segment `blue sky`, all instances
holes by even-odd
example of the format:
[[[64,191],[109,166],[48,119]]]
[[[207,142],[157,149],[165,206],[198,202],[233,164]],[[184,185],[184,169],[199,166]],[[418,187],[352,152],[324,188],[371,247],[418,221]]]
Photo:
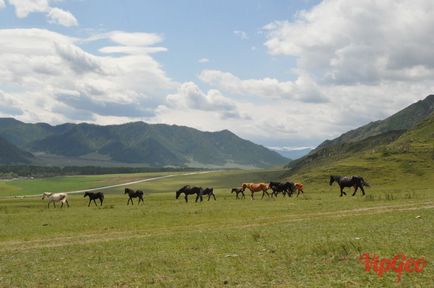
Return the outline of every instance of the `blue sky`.
[[[56,124],[67,122],[90,122],[104,125],[138,121],[184,125],[208,131],[228,129],[242,137],[267,146],[285,150],[315,146],[348,130],[385,117],[432,93],[434,85],[434,42],[427,37],[434,32],[434,4],[429,0],[399,1],[388,0],[377,2],[341,0],[319,1],[194,1],[0,0],[0,90],[0,117],[14,117],[23,121]]]

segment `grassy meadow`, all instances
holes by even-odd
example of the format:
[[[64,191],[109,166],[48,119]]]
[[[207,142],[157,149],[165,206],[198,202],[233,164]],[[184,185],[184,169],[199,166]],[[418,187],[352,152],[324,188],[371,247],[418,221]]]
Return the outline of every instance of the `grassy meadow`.
[[[371,185],[366,196],[339,197],[338,186],[328,186],[327,170],[318,169],[315,174],[299,173],[290,179],[305,183],[305,196],[262,200],[258,192],[253,202],[246,192],[246,200],[236,200],[230,189],[246,182],[280,180],[285,170],[242,170],[220,171],[191,175],[184,173],[152,173],[117,175],[59,177],[42,179],[25,179],[0,183],[0,287],[432,287],[434,280],[434,176],[425,170],[407,177],[402,167],[396,170],[392,167],[390,172],[376,173],[365,171],[360,172]],[[168,178],[136,184],[129,187],[145,190],[145,204],[128,206],[122,186],[105,190],[106,198],[103,207],[87,206],[89,200],[81,195],[71,195],[70,208],[47,209],[47,203],[38,197],[14,198],[21,195],[38,194],[44,191],[69,191],[122,183],[165,175],[174,175]],[[403,273],[401,281],[396,284],[396,274],[392,271],[385,272],[380,280],[375,272],[367,273],[359,258],[364,253],[392,259],[398,252],[414,258],[424,257],[429,263],[421,273]],[[214,187],[218,201],[195,203],[193,196],[187,204],[182,198],[175,200],[174,190],[186,184]]]

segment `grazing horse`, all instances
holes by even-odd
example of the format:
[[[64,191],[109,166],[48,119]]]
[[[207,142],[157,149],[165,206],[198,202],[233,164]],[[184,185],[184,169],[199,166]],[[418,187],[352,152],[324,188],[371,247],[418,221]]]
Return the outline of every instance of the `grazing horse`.
[[[289,197],[295,192],[295,187],[293,182],[288,182],[284,183],[278,182],[270,182],[269,186],[272,190],[273,191],[271,195],[277,197],[278,193],[282,193],[285,198],[287,193]]]
[[[268,183],[243,183],[242,186],[242,191],[244,192],[247,187],[251,192],[251,196],[253,201],[254,199],[254,192],[262,191],[263,193],[261,199],[263,199],[265,195],[265,193],[268,197],[270,196],[268,192],[266,191],[270,188]]]
[[[202,196],[204,195],[208,195],[208,201],[210,200],[211,196],[216,200],[215,193],[214,195],[213,188],[206,188],[204,189],[199,193],[201,203],[202,201]]]
[[[184,193],[185,195],[185,201],[188,202],[188,195],[197,194],[195,202],[197,202],[200,197],[201,201],[202,199],[200,195],[201,194],[203,190],[202,187],[191,187],[190,185],[186,185],[176,191],[176,199],[178,199],[180,195],[180,194]]]
[[[95,200],[98,199],[100,200],[100,206],[102,206],[104,198],[104,196],[103,192],[85,192],[84,196],[83,196],[84,198],[88,196],[89,197],[89,201],[88,208],[90,205],[91,201],[93,201],[96,207],[97,205]]]
[[[48,201],[48,209],[50,206],[50,204],[52,201],[54,208],[56,207],[55,202],[61,202],[61,209],[63,206],[65,202],[69,208],[68,197],[67,193],[56,193],[44,192],[42,196],[42,199],[47,199]]]
[[[295,183],[294,186],[298,193],[297,192],[297,197],[299,196],[300,192],[304,195],[304,185],[301,183]]]
[[[142,204],[144,204],[143,196],[144,192],[140,190],[137,190],[135,191],[129,188],[125,188],[125,190],[124,194],[128,194],[129,195],[129,199],[128,200],[127,205],[129,205],[130,200],[132,205],[133,205],[133,199],[131,198],[139,198],[138,203],[139,205],[141,200]]]
[[[245,199],[245,195],[242,189],[243,188],[232,188],[231,193],[234,193],[235,191],[236,195],[236,199],[240,199],[238,195],[239,195],[240,192],[242,195],[241,199]]]
[[[331,185],[335,182],[339,183],[340,189],[340,197],[347,194],[342,190],[346,187],[354,187],[354,192],[352,195],[354,197],[357,191],[359,187],[360,188],[363,194],[364,195],[365,195],[364,186],[370,187],[370,185],[360,176],[350,176],[352,177],[344,176],[345,177],[337,176],[330,176],[330,180],[329,184]]]

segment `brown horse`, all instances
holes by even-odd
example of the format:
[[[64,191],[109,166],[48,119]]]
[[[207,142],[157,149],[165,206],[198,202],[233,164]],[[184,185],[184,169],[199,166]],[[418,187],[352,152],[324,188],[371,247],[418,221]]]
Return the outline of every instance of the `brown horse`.
[[[265,193],[268,197],[270,196],[267,190],[270,189],[269,183],[243,183],[242,186],[242,191],[244,192],[247,187],[251,192],[252,201],[254,198],[254,192],[257,192],[262,191],[263,193],[261,199],[263,199],[265,195]]]
[[[297,194],[297,198],[300,193],[301,192],[304,196],[304,190],[303,192],[304,186],[302,183],[295,183],[294,185],[298,193]]]

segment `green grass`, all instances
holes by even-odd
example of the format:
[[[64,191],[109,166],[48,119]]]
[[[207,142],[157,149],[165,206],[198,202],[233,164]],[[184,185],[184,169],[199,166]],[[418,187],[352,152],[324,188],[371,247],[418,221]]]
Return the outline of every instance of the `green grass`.
[[[168,178],[160,181],[140,183],[133,186],[146,191],[144,205],[127,206],[121,187],[108,190],[103,207],[87,207],[88,200],[79,195],[71,196],[71,208],[47,209],[46,202],[38,198],[0,198],[0,287],[245,287],[430,287],[434,281],[433,271],[434,255],[434,194],[432,182],[402,181],[392,185],[380,174],[368,173],[372,188],[367,188],[368,196],[338,197],[338,186],[328,186],[327,177],[317,178],[323,171],[293,177],[294,181],[304,181],[306,196],[295,198],[261,199],[256,195],[257,200],[235,200],[229,189],[245,181],[267,181],[278,179],[284,172],[277,170],[237,170]],[[429,262],[423,273],[404,273],[399,284],[395,283],[395,273],[387,272],[380,280],[375,273],[367,273],[359,261],[361,253],[368,253],[390,258],[399,253],[418,258],[424,256]],[[174,190],[187,183],[215,187],[217,200],[198,203],[175,200]],[[43,179],[57,190],[66,186],[58,179]],[[110,175],[90,176],[86,179],[100,180],[110,182]],[[74,190],[82,184],[71,181],[70,187]],[[151,177],[142,173],[131,178]],[[425,174],[416,179],[431,179]],[[9,182],[7,187],[22,187]],[[1,195],[10,196],[10,190]],[[20,193],[31,194],[23,189]]]

